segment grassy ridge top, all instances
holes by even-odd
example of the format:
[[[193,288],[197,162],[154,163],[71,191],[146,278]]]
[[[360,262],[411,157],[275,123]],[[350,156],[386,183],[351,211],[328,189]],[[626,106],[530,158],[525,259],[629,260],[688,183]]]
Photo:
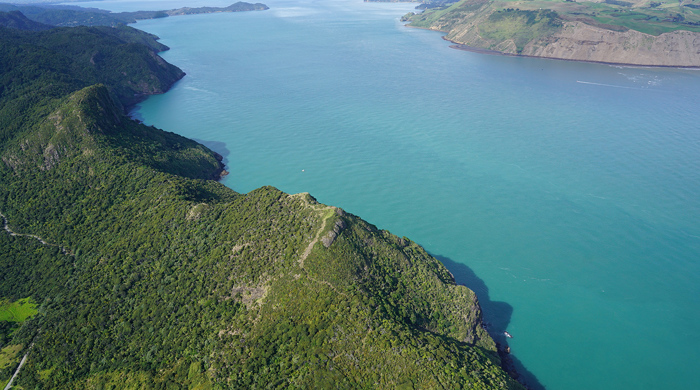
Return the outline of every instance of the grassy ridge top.
[[[9,300],[0,301],[0,321],[13,322],[21,323],[32,316],[37,313],[36,306],[37,306],[29,297],[12,302],[7,301]]]
[[[560,0],[511,0],[488,1],[480,0],[464,0],[457,3],[436,9],[430,9],[411,18],[412,24],[421,27],[430,27],[438,23],[447,26],[463,22],[477,9],[487,7],[489,12],[537,11],[546,10],[553,12],[563,21],[576,21],[617,31],[630,29],[656,36],[666,32],[681,30],[700,32],[700,0],[684,1],[661,0],[657,1],[641,0],[637,1],[607,0],[599,2],[580,2]],[[508,26],[492,26],[501,29]]]
[[[89,65],[79,61],[77,65],[53,53],[71,51],[40,42],[72,42],[62,38],[83,30],[14,34],[4,30],[22,50],[7,50],[2,56],[11,74],[43,74],[40,82],[29,77],[5,79],[5,91],[22,91],[29,113],[18,122],[10,118],[17,93],[0,98],[0,119],[17,125],[0,144],[0,208],[16,237],[0,231],[0,297],[11,302],[31,295],[39,304],[38,313],[10,336],[5,346],[34,345],[17,381],[24,388],[291,388],[522,388],[501,370],[493,342],[481,325],[481,312],[473,292],[456,284],[445,267],[410,240],[395,236],[337,208],[320,205],[309,194],[289,195],[269,186],[241,195],[210,179],[221,167],[213,152],[192,141],[130,120],[121,109],[124,104],[106,70],[93,64],[97,78],[111,83],[82,86],[92,81],[73,69]],[[112,31],[88,30],[96,51],[113,40]],[[14,350],[12,363],[0,369],[0,381],[6,380],[25,351]],[[62,86],[45,99],[42,90],[54,82]],[[151,55],[149,51],[134,50],[131,58]],[[47,72],[52,56],[61,60]]]

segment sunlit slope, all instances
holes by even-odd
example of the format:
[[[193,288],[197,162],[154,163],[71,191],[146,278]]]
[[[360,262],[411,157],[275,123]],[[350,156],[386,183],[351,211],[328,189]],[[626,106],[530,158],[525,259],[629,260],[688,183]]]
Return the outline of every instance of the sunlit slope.
[[[118,95],[109,83],[77,88],[62,97],[25,97],[31,114],[25,115],[0,146],[0,210],[7,219],[9,231],[0,231],[0,297],[10,302],[29,297],[39,304],[38,313],[13,332],[2,348],[13,346],[11,362],[0,369],[0,381],[8,380],[23,355],[29,356],[16,382],[24,388],[290,388],[329,387],[352,388],[521,388],[501,370],[494,343],[481,326],[481,311],[473,291],[458,285],[443,265],[410,240],[393,235],[339,209],[319,204],[308,194],[289,195],[269,186],[241,195],[212,180],[222,168],[215,153],[183,137],[134,122],[123,114]],[[41,59],[54,46],[29,45],[35,33],[26,33],[22,55]],[[59,66],[45,78],[69,76],[63,87],[81,86],[81,74]],[[17,84],[11,79],[4,84],[10,90],[32,91],[46,84]],[[11,100],[1,100],[0,113],[8,117]],[[45,62],[36,61],[38,71]]]
[[[700,66],[700,2],[630,2],[611,0],[605,2],[521,1],[464,0],[445,8],[427,10],[423,14],[405,16],[412,26],[439,30],[447,33],[446,39],[463,45],[513,54],[573,60],[660,66]]]

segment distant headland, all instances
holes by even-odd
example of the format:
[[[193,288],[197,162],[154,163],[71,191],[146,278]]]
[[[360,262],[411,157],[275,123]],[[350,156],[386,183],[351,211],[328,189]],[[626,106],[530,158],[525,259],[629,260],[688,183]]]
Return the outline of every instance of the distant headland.
[[[454,3],[447,2],[424,4],[419,7],[428,9],[421,13],[409,13],[402,18],[410,26],[446,32],[445,39],[457,44],[456,49],[485,50],[491,53],[627,65],[677,67],[700,67],[700,5],[699,0],[661,1],[637,0],[628,1],[610,0],[591,2],[561,1],[519,1],[464,0]]]
[[[231,12],[257,11],[270,9],[266,4],[258,3],[237,2],[226,7],[184,7],[176,9],[155,11],[113,12],[100,9],[61,5],[37,4],[25,5],[0,3],[0,12],[19,11],[30,20],[36,22],[51,26],[67,27],[82,26],[113,26],[134,23],[140,20],[163,18],[171,16]]]

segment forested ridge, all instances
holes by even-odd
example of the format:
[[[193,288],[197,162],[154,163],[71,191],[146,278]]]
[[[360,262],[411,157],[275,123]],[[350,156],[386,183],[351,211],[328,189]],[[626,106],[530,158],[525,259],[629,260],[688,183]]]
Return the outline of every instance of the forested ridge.
[[[123,110],[146,94],[164,92],[183,72],[159,58],[154,37],[130,28],[63,28],[33,32],[0,28],[0,209],[12,233],[0,229],[0,307],[24,308],[26,317],[0,321],[0,385],[4,386],[25,354],[29,356],[14,385],[27,389],[76,388],[85,389],[368,388],[522,388],[500,368],[495,345],[482,326],[480,309],[474,292],[457,284],[444,266],[409,239],[397,237],[337,208],[320,204],[308,194],[289,195],[269,186],[241,195],[213,180],[223,169],[217,155],[204,146],[180,136],[132,121]]]
[[[71,5],[49,4],[18,4],[0,3],[0,11],[7,12],[20,12],[25,15],[27,19],[35,23],[52,26],[70,27],[79,26],[116,26],[134,23],[139,20],[163,18],[171,16],[211,13],[257,11],[269,9],[265,4],[257,3],[236,2],[226,7],[185,7],[177,9],[150,11],[115,12],[94,8],[85,8]],[[30,25],[33,29],[37,29],[37,25]],[[0,26],[3,21],[0,17]]]

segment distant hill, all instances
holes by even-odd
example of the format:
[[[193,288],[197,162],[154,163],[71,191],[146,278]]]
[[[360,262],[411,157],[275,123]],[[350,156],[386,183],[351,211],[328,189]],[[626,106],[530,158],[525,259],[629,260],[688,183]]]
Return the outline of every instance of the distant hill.
[[[114,26],[133,23],[139,20],[160,18],[179,15],[227,12],[238,12],[262,10],[269,9],[265,4],[259,3],[254,4],[242,2],[238,2],[226,7],[203,7],[191,8],[187,7],[170,10],[123,12],[114,13],[94,8],[84,8],[76,6],[45,4],[19,5],[0,3],[0,11],[20,11],[30,20],[53,26],[71,27],[76,26]]]
[[[696,0],[688,1],[629,1],[607,0],[603,2],[547,1],[519,1],[463,0],[451,5],[430,9],[418,14],[411,13],[402,18],[411,26],[443,31],[447,34],[445,39],[461,45],[465,49],[483,49],[510,55],[520,55],[560,59],[638,65],[700,67],[700,2]]]
[[[10,28],[21,30],[38,31],[47,30],[54,27],[47,25],[33,21],[28,19],[19,11],[12,11],[8,12],[0,12],[0,26]]]
[[[148,95],[166,91],[173,83],[184,76],[182,70],[162,60],[156,52],[167,48],[156,43],[153,35],[125,26],[117,28],[105,27],[55,28],[47,31],[33,32],[4,28],[0,28],[0,69],[4,69],[0,76],[0,142],[5,142],[21,129],[26,128],[25,122],[35,117],[41,106],[39,102],[60,100],[69,93],[96,83],[108,85],[118,104],[133,105]],[[150,48],[142,43],[151,42]]]
[[[25,308],[25,316],[0,323],[0,385],[5,385],[26,355],[15,384],[25,389],[108,389],[345,388],[412,389],[446,388],[523,389],[502,370],[494,342],[485,331],[477,298],[467,287],[457,285],[448,270],[416,243],[393,235],[335,207],[319,204],[308,194],[290,195],[268,186],[241,195],[213,180],[222,173],[221,157],[190,139],[132,121],[122,108],[147,94],[164,92],[183,72],[159,58],[154,49],[139,42],[150,37],[129,27],[81,27],[32,32],[0,27],[0,215],[0,305]]]

